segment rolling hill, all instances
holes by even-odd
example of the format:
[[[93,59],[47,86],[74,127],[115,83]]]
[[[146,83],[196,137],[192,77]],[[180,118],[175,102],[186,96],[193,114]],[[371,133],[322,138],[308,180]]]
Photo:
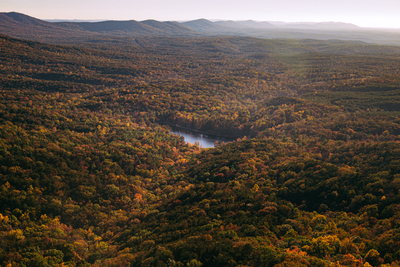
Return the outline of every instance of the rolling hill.
[[[19,13],[12,12],[10,13],[0,13],[0,33],[14,37],[19,38],[46,42],[51,43],[62,43],[83,40],[114,36],[123,37],[152,36],[193,36],[198,35],[196,32],[178,23],[172,22],[168,22],[148,21],[140,22],[132,20],[128,21],[113,21],[91,22],[48,22],[41,20]]]
[[[246,21],[218,21],[214,22],[204,19],[193,20],[180,23],[171,21],[163,22],[154,20],[138,21],[133,20],[123,21],[79,22],[51,22],[40,20],[20,13],[12,12],[10,13],[0,13],[0,33],[13,37],[55,44],[69,43],[69,44],[86,42],[99,43],[109,43],[116,42],[129,44],[135,42],[132,38],[147,36],[158,37],[184,37],[217,36],[245,36],[266,39],[275,39],[279,38],[290,39],[345,40],[381,44],[400,45],[400,33],[393,31],[389,31],[373,29],[364,29],[352,24],[335,22],[309,23],[291,23]]]

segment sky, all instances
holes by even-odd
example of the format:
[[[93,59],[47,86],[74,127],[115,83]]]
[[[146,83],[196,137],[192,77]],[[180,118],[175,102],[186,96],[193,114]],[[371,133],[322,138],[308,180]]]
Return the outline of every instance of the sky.
[[[299,22],[316,22],[331,21],[352,23],[362,27],[393,28],[400,28],[400,0],[140,0],[28,0],[1,0],[0,7],[0,12],[9,12],[14,11],[41,19],[58,19],[99,20],[135,20],[140,21],[148,19],[163,21],[171,20],[178,21],[200,19],[243,20]]]

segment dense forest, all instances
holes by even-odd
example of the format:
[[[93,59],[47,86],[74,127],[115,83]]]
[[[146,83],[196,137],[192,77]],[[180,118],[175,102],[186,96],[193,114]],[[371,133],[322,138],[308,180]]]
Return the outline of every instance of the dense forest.
[[[244,37],[193,37],[189,38],[143,37],[113,42],[109,39],[72,45],[52,45],[0,36],[0,266],[333,266],[400,266],[400,258],[400,47],[340,41],[294,40],[266,40]],[[179,136],[170,134],[170,124],[236,139],[207,150],[196,144],[188,144]]]

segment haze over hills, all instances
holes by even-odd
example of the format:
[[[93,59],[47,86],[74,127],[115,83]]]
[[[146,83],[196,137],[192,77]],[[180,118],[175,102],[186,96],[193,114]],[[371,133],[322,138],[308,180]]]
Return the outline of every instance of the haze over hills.
[[[237,21],[238,23],[246,26],[252,28],[276,28],[276,26],[269,22],[259,22],[251,20],[248,20],[244,21]]]
[[[206,36],[245,36],[268,39],[285,38],[295,39],[342,40],[361,41],[369,43],[381,44],[400,45],[400,32],[393,31],[363,28],[353,24],[338,22],[322,22],[318,23],[310,22],[295,23],[258,21],[249,20],[245,21],[213,21],[202,19],[183,22],[162,22],[154,20],[138,21],[133,20],[125,21],[114,21],[82,22],[66,21],[52,22],[41,20],[20,13],[12,12],[10,13],[0,13],[0,33],[18,38],[51,43],[62,43],[83,42],[93,40],[98,41],[103,38],[132,37],[146,36],[183,37]]]
[[[223,27],[230,28],[242,29],[246,29],[253,28],[252,26],[246,25],[230,20],[228,21],[218,21],[214,22],[214,23]]]
[[[321,29],[328,30],[359,30],[363,28],[351,23],[335,22],[283,22],[258,21],[251,20],[241,21],[221,21],[219,20],[214,22],[216,24],[224,27],[242,29],[246,28],[261,29],[310,29],[317,30]]]
[[[340,29],[345,30],[353,30],[362,29],[362,27],[360,27],[354,24],[349,23],[337,22],[288,22],[273,22],[269,21],[270,24],[275,26],[276,27],[285,28],[289,28],[310,29],[323,29],[330,30],[328,29],[336,30]]]

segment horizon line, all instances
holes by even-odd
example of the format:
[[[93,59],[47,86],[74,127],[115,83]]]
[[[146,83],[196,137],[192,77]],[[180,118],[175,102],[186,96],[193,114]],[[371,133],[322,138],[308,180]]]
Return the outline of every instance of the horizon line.
[[[97,23],[95,22],[118,21],[136,21],[140,22],[148,20],[153,20],[161,22],[166,22],[171,21],[180,23],[194,21],[203,19],[212,22],[218,22],[229,21],[238,22],[253,21],[259,23],[265,22],[273,24],[275,26],[289,26],[292,24],[310,24],[333,23],[340,23],[352,25],[358,27],[362,29],[370,29],[393,30],[400,30],[400,28],[394,27],[372,26],[361,26],[355,23],[350,22],[329,20],[325,21],[295,21],[273,20],[266,20],[244,19],[208,19],[203,17],[194,19],[189,19],[167,20],[160,20],[152,18],[148,18],[143,20],[127,19],[61,19],[57,18],[45,19],[37,17],[32,16],[27,14],[16,11],[12,11],[8,12],[0,12],[5,14],[10,13],[16,13],[24,15],[48,22],[90,22]],[[285,23],[282,25],[276,25],[272,23]]]

